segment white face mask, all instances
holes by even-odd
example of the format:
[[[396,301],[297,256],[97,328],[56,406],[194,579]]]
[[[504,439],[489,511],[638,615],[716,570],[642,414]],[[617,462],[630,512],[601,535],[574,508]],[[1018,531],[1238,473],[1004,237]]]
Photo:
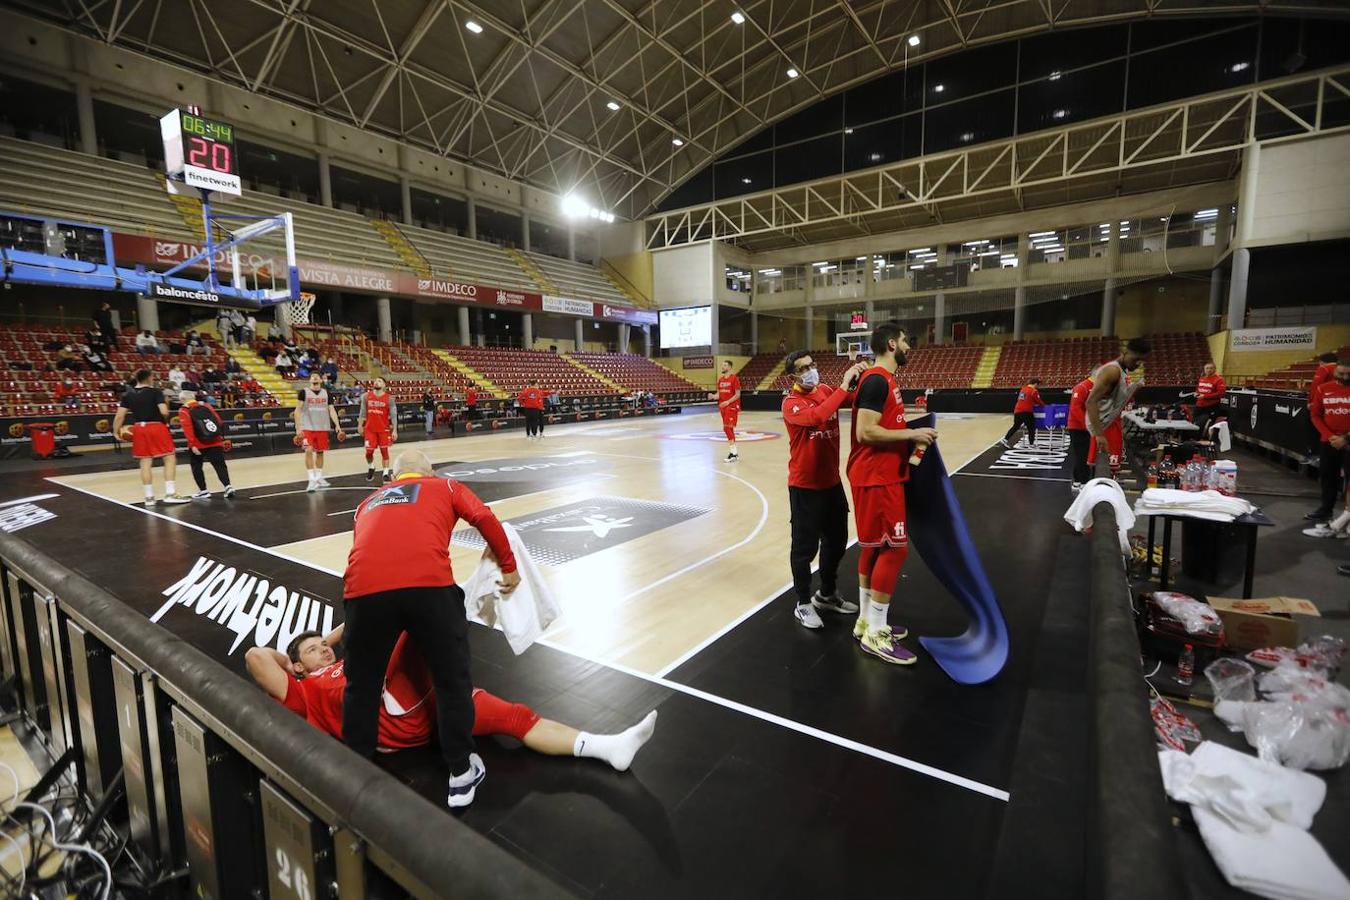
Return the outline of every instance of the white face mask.
[[[817,369],[809,369],[800,375],[801,383],[804,388],[812,389],[818,385],[820,381],[819,373]]]

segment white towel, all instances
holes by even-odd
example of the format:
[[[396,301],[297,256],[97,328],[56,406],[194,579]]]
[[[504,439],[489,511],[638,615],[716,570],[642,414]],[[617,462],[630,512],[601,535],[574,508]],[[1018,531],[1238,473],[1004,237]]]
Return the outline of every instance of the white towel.
[[[485,556],[464,585],[466,613],[471,621],[502,630],[513,652],[518,656],[535,642],[560,614],[560,609],[537,565],[527,551],[517,531],[510,524],[502,523],[516,560],[520,583],[511,594],[504,596],[498,592],[497,585],[501,572],[495,559]]]
[[[1191,755],[1171,750],[1160,751],[1159,760],[1166,791],[1173,799],[1191,804],[1200,833],[1217,866],[1231,885],[1266,897],[1344,900],[1350,897],[1350,884],[1315,839],[1306,831],[1325,799],[1326,785],[1319,777],[1285,768],[1211,742],[1202,742]]]
[[[1160,488],[1148,488],[1135,503],[1134,511],[1139,514],[1155,514],[1168,513],[1218,521],[1233,521],[1236,517],[1253,512],[1257,508],[1241,498],[1226,496],[1214,490],[1188,491]]]
[[[1136,517],[1127,502],[1123,491],[1117,482],[1108,478],[1097,478],[1086,483],[1064,515],[1064,519],[1080,533],[1087,531],[1093,524],[1092,511],[1098,502],[1110,502],[1115,511],[1122,553],[1130,554],[1129,530],[1135,523]]]
[[[1229,424],[1225,419],[1210,427],[1211,432],[1214,433],[1218,443],[1220,452],[1227,452],[1232,449],[1231,432]]]

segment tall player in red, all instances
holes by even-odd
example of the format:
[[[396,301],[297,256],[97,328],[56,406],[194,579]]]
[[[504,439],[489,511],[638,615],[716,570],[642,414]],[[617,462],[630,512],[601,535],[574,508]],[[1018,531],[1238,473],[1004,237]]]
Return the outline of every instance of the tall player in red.
[[[892,665],[910,665],[917,657],[898,642],[908,634],[903,627],[895,634],[888,621],[890,601],[908,551],[904,483],[909,477],[909,461],[912,450],[929,446],[938,436],[934,428],[907,429],[901,394],[894,377],[896,369],[905,363],[909,348],[904,331],[892,323],[877,325],[870,340],[876,363],[861,374],[853,404],[851,447],[846,468],[852,491],[858,540],[862,548],[859,565],[860,610],[854,633],[862,651]]]
[[[729,444],[729,452],[725,460],[729,462],[738,460],[735,432],[740,410],[741,385],[738,376],[733,372],[732,361],[724,359],[721,365],[721,374],[717,383],[717,399],[723,425],[723,430]]]
[[[391,476],[389,450],[390,444],[397,441],[397,408],[395,399],[387,393],[385,379],[377,377],[374,381],[373,390],[363,393],[358,418],[358,431],[364,435],[365,458],[367,463],[366,481],[371,482],[374,476],[373,456],[376,449],[380,452],[382,464],[382,480],[387,483]]]

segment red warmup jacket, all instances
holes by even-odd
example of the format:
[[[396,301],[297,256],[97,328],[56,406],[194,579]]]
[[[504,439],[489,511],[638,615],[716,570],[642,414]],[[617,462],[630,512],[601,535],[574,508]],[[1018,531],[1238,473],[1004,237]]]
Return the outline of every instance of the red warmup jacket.
[[[412,587],[443,587],[455,583],[448,550],[452,531],[461,518],[480,531],[504,573],[514,571],[517,565],[503,528],[489,508],[463,484],[435,476],[413,476],[399,478],[365,498],[355,514],[353,542],[344,576],[344,600],[379,592]]]
[[[1309,387],[1307,398],[1310,406],[1318,388],[1323,384],[1329,381],[1333,380],[1334,371],[1336,367],[1337,363],[1324,363],[1319,366],[1314,374]]]
[[[466,405],[470,407],[476,406],[477,400],[477,393],[475,389],[470,388],[466,390]]]
[[[1196,391],[1196,406],[1202,408],[1210,408],[1216,406],[1226,391],[1226,384],[1222,376],[1216,374],[1212,376],[1201,376],[1198,381]]]
[[[202,449],[223,446],[225,431],[222,420],[216,410],[208,404],[194,403],[185,404],[179,409],[178,416],[181,428],[190,448]],[[217,438],[209,441],[200,441],[196,436],[191,417],[190,409],[199,406],[203,406],[220,426]]]
[[[1328,443],[1333,435],[1343,435],[1350,434],[1350,386],[1331,380],[1323,384],[1314,392],[1310,409],[1311,420],[1321,437],[1321,443]]]
[[[840,439],[838,411],[843,404],[852,402],[854,394],[823,383],[807,394],[795,385],[783,400],[782,412],[790,440],[788,486],[819,490],[832,488],[840,483]]]
[[[1071,430],[1087,430],[1086,409],[1086,403],[1093,386],[1092,378],[1086,378],[1074,386],[1071,392],[1066,429]]]
[[[1041,399],[1037,388],[1033,385],[1027,383],[1019,392],[1014,410],[1014,413],[1028,413],[1033,411],[1035,407],[1040,407],[1044,405]]]
[[[527,387],[519,393],[517,399],[519,406],[523,409],[535,409],[542,410],[544,406],[542,390],[536,387]]]

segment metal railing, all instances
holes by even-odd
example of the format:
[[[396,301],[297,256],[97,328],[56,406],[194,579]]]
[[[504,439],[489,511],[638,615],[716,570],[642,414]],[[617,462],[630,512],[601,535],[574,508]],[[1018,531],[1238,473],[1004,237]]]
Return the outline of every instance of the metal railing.
[[[23,715],[55,754],[75,750],[81,790],[89,796],[125,773],[131,839],[161,872],[187,869],[188,887],[169,896],[309,898],[387,896],[379,887],[389,881],[417,897],[556,897],[566,892],[369,761],[359,758],[189,643],[149,621],[105,591],[13,535],[0,535],[5,600],[0,605],[0,660],[5,676],[17,679]]]

